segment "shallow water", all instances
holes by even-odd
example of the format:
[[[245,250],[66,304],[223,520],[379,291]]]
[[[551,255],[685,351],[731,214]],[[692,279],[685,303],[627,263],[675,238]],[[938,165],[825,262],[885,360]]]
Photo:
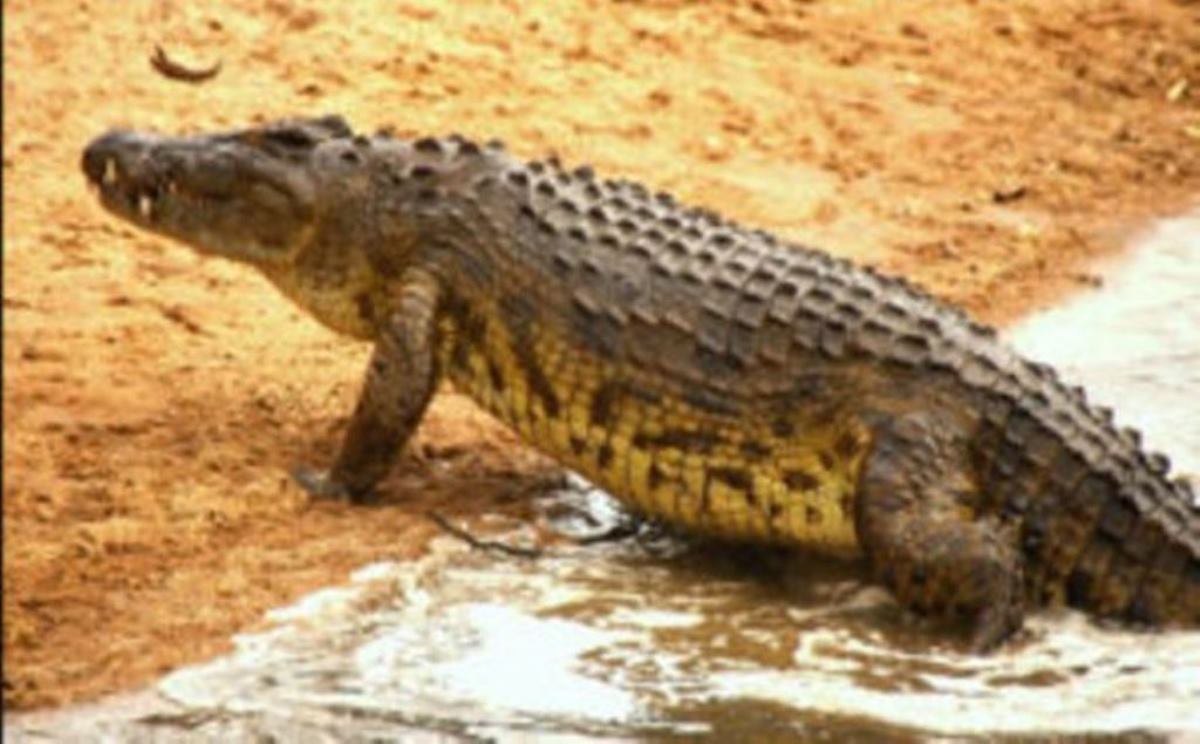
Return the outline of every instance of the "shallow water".
[[[1086,385],[1090,398],[1116,409],[1118,423],[1141,429],[1149,447],[1167,452],[1183,474],[1200,475],[1200,213],[1160,223],[1141,239],[1141,248],[1106,267],[1103,290],[1081,294],[1065,305],[1028,319],[1010,331],[1009,340],[1024,355],[1053,364],[1063,375]]]
[[[444,540],[419,564],[371,566],[358,574],[359,591],[330,593],[280,613],[277,631],[243,639],[237,654],[204,667],[173,674],[159,688],[171,698],[202,709],[249,705],[249,710],[338,711],[367,721],[403,710],[406,720],[443,720],[478,736],[526,731],[620,736],[712,731],[716,718],[736,711],[744,735],[768,731],[895,736],[905,732],[1126,732],[1139,729],[1200,732],[1200,634],[1153,635],[1100,630],[1073,613],[1033,618],[1027,636],[997,656],[979,657],[958,653],[950,642],[934,643],[921,627],[908,627],[884,593],[862,585],[851,571],[816,570],[799,560],[660,541],[657,552],[631,542],[601,547],[560,547],[538,561],[506,559]],[[609,510],[607,496],[581,491],[553,498],[556,509],[573,500],[585,515]]]
[[[1200,736],[1200,632],[1151,634],[1101,628],[1073,612],[1035,614],[1020,638],[991,657],[961,654],[951,641],[905,619],[884,592],[861,583],[855,566],[695,544],[646,532],[634,539],[581,546],[565,540],[534,561],[477,551],[446,537],[421,562],[367,566],[345,587],[328,589],[272,614],[270,630],[240,637],[230,656],[170,674],[152,694],[82,713],[28,719],[5,739],[67,738],[98,727],[123,740],[200,740],[271,735],[284,740],[334,741],[400,737],[407,741],[511,740],[568,741],[670,740],[705,736],[721,740],[929,740],[976,735],[1052,737],[1063,734]],[[1013,328],[1010,339],[1027,355],[1053,363],[1100,401],[1117,404],[1119,422],[1141,427],[1150,446],[1166,451],[1184,472],[1200,469],[1200,223],[1198,216],[1163,223],[1109,274],[1105,287]],[[539,501],[542,527],[573,538],[601,534],[624,519],[609,497],[579,483]],[[528,526],[510,525],[503,539],[519,544],[532,533]]]

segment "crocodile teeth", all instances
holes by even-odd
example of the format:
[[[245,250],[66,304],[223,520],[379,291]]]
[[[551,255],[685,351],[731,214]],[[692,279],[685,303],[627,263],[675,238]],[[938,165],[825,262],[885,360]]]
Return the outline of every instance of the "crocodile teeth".
[[[142,217],[146,219],[150,219],[152,214],[153,200],[149,195],[140,195],[138,202],[138,210]]]
[[[106,161],[103,176],[103,185],[110,186],[116,183],[118,178],[117,167],[114,158],[110,158]]]

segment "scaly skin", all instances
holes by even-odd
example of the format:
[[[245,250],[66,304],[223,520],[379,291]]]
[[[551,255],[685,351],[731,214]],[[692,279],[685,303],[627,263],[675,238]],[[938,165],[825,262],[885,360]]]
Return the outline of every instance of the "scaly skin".
[[[555,161],[520,163],[495,145],[481,146],[457,137],[413,141],[355,136],[340,118],[285,121],[231,133],[180,139],[114,131],[88,146],[82,166],[106,207],[126,220],[215,254],[252,264],[328,328],[375,343],[364,389],[339,455],[328,473],[302,472],[299,480],[315,494],[363,499],[389,470],[444,376],[537,447],[649,515],[714,536],[865,556],[877,576],[908,608],[966,620],[976,649],[992,648],[1020,627],[1026,605],[1064,601],[1099,614],[1152,624],[1200,625],[1200,516],[1184,481],[1169,481],[1167,459],[1142,452],[1135,434],[1115,430],[1108,414],[1088,406],[1081,391],[1064,387],[1050,369],[1021,360],[986,329],[904,283],[739,226],[628,182],[597,180],[587,168],[566,172]]]

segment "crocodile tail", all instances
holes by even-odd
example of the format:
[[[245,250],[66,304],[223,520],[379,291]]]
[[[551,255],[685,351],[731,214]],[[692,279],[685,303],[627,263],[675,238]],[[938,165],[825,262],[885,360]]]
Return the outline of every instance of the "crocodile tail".
[[[1196,514],[1172,506],[1185,506],[1191,502],[1191,491],[1183,482],[1160,484],[1157,495],[1168,498],[1148,510],[1140,509],[1137,489],[1146,484],[1131,483],[1103,474],[1091,474],[1081,482],[1078,489],[1064,499],[1064,507],[1076,514],[1075,543],[1073,549],[1044,547],[1037,555],[1048,568],[1045,558],[1053,554],[1061,562],[1043,574],[1042,592],[1052,591],[1068,604],[1104,616],[1142,624],[1200,627],[1200,554],[1195,543]]]

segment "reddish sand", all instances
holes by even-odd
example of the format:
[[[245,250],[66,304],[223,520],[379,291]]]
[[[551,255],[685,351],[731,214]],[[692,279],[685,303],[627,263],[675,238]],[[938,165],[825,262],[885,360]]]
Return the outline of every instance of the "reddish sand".
[[[15,709],[54,705],[148,682],[163,671],[216,654],[263,613],[373,560],[414,556],[436,530],[423,515],[433,506],[456,517],[523,513],[522,493],[552,469],[457,395],[439,396],[410,455],[383,487],[384,505],[369,510],[331,504],[310,505],[285,473],[295,463],[323,463],[333,456],[368,349],[322,331],[247,269],[197,256],[107,218],[90,198],[76,165],[84,142],[113,125],[196,131],[297,114],[341,112],[361,128],[502,137],[520,154],[546,153],[643,181],[742,220],[908,276],[992,322],[1005,322],[1093,279],[1087,261],[1121,243],[1125,226],[1178,208],[1200,191],[1200,13],[1186,0],[801,1],[647,2],[232,2],[220,3],[12,0],[4,13],[4,702]],[[147,64],[155,43],[191,65],[224,62],[218,77],[200,86],[166,80]]]

